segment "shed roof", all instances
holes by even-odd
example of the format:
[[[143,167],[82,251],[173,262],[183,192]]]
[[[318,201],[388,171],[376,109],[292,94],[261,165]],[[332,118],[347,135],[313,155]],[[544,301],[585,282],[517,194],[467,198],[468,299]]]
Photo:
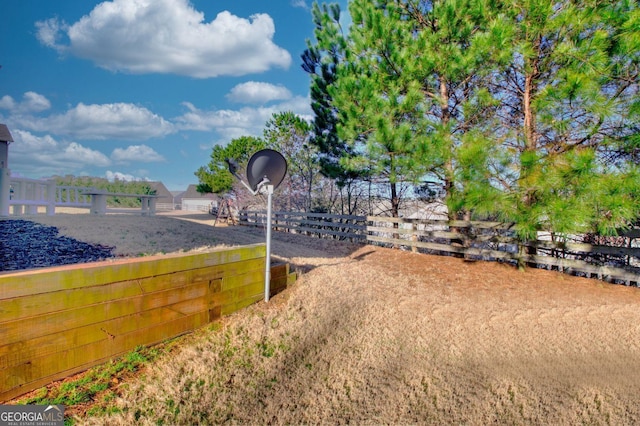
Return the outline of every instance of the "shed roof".
[[[197,185],[193,184],[189,185],[186,191],[182,194],[182,198],[185,199],[207,199],[212,200],[216,198],[215,194],[205,193],[207,194],[199,193],[197,190]]]
[[[14,141],[9,131],[8,127],[4,124],[0,124],[0,141],[5,142],[12,142]]]

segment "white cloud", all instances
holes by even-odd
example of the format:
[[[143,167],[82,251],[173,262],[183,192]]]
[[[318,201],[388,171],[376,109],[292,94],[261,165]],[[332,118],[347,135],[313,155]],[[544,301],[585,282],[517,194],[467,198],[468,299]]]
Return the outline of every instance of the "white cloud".
[[[265,123],[271,118],[274,113],[287,111],[291,111],[306,119],[310,119],[312,114],[308,97],[295,97],[284,102],[266,107],[245,107],[238,110],[214,110],[208,111],[200,110],[190,103],[182,103],[190,110],[176,119],[176,126],[183,130],[214,131],[220,135],[221,139],[226,141],[243,136],[262,136]]]
[[[291,2],[290,4],[294,7],[296,7],[305,9],[309,10],[309,6],[307,5],[305,0],[291,0]]]
[[[249,81],[244,83],[239,84],[232,88],[229,94],[226,95],[227,99],[234,102],[243,103],[262,104],[276,100],[286,100],[291,98],[292,96],[291,92],[285,87],[281,85],[276,85],[264,82]]]
[[[58,41],[62,33],[68,30],[68,26],[56,18],[51,18],[44,21],[39,21],[35,23],[36,29],[37,29],[36,36],[40,42],[46,46],[57,49],[61,53],[65,50],[64,46],[59,45]]]
[[[241,75],[266,71],[274,67],[288,68],[291,63],[291,54],[272,42],[276,26],[268,14],[255,14],[248,19],[240,18],[226,11],[220,12],[212,22],[204,21],[204,14],[194,9],[188,0],[114,0],[100,3],[89,13],[70,26],[53,19],[37,22],[37,37],[45,45],[92,61],[102,68],[133,73],[170,73],[200,78],[208,78],[223,75]],[[68,45],[60,43],[62,32],[68,37]]]
[[[12,156],[17,153],[24,152],[32,152],[37,153],[43,151],[50,151],[58,148],[59,144],[52,136],[48,135],[40,137],[25,131],[19,130],[13,130],[15,143],[11,145],[10,155]]]
[[[114,172],[109,170],[105,172],[105,176],[108,180],[112,182],[115,180],[126,181],[130,182],[131,181],[149,181],[149,179],[145,177],[146,178],[137,177],[133,175],[120,172]]]
[[[133,145],[126,148],[127,149],[118,148],[114,149],[111,155],[111,159],[119,163],[124,162],[124,163],[133,162],[162,162],[166,161],[165,158],[150,147],[145,145]]]
[[[88,148],[76,142],[59,142],[50,135],[38,136],[23,130],[11,130],[15,141],[10,147],[9,168],[21,174],[36,177],[48,176],[56,174],[60,175],[77,173],[88,167],[105,167],[111,165],[111,160],[101,152]]]
[[[44,96],[34,92],[30,91],[24,94],[23,99],[24,99],[21,104],[22,108],[26,111],[33,112],[39,112],[47,110],[51,108],[51,104],[49,100]]]
[[[17,104],[11,96],[6,95],[1,98],[0,99],[0,108],[9,110],[13,110]]]
[[[152,138],[162,137],[175,131],[172,124],[145,108],[126,103],[100,104],[86,105],[81,103],[62,114],[52,115],[44,118],[24,117],[15,118],[16,122],[21,126],[31,130],[71,136],[82,139],[89,140],[122,139],[127,140],[142,140]]]
[[[0,108],[9,110],[12,113],[17,114],[35,112],[41,112],[51,108],[51,103],[46,97],[35,92],[29,91],[23,94],[23,99],[21,102],[17,102],[10,96],[6,95],[0,98]]]

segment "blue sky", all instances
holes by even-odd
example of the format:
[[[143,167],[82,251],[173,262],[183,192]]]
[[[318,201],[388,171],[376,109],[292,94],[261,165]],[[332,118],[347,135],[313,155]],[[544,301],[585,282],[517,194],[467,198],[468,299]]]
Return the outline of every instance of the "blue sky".
[[[171,190],[180,190],[197,181],[193,173],[208,162],[212,147],[243,135],[261,135],[265,122],[277,111],[292,111],[308,119],[312,117],[309,101],[309,77],[300,67],[300,56],[313,34],[310,0],[127,0],[96,1],[4,0],[1,8],[3,20],[0,31],[0,123],[7,124],[15,141],[9,148],[9,167],[13,175],[34,178],[71,174],[112,178],[161,181]],[[346,10],[346,0],[341,0],[341,7]]]

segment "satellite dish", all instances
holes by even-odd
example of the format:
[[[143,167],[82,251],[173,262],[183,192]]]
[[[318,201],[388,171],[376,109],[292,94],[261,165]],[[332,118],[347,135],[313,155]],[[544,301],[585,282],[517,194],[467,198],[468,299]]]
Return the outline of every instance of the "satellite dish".
[[[273,185],[274,189],[280,185],[286,175],[287,169],[287,163],[285,158],[277,151],[269,149],[265,149],[255,153],[250,159],[247,168],[247,179],[252,190],[257,192],[259,183],[264,181],[265,177],[269,180],[268,184]]]

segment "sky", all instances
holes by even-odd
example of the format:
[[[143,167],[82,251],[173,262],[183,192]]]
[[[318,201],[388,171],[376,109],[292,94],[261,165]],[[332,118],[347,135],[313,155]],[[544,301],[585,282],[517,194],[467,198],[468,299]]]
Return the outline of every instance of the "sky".
[[[64,0],[4,0],[1,7],[3,21],[0,29],[0,122],[7,125],[15,142],[9,145],[8,166],[13,176],[43,178],[58,175],[94,176],[112,179],[162,181],[169,190],[183,190],[198,181],[193,172],[208,163],[213,146],[226,143],[239,136],[261,136],[266,122],[276,112],[291,111],[306,119],[312,119],[309,96],[309,76],[302,70],[300,56],[313,36],[311,0]],[[342,9],[346,10],[346,0],[340,0]]]

